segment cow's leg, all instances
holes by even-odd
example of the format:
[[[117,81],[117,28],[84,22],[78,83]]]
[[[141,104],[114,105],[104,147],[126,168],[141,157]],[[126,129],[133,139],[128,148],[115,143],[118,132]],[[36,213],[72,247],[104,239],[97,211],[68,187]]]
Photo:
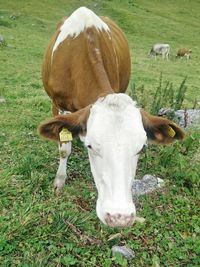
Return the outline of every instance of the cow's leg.
[[[59,143],[59,149],[60,159],[59,166],[57,172],[56,177],[54,181],[54,187],[56,191],[56,193],[59,193],[61,191],[65,184],[65,182],[67,178],[67,172],[66,174],[67,168],[67,162],[68,158],[71,153],[71,142],[66,142],[68,143]]]
[[[59,142],[58,144],[59,148],[59,152],[60,158],[59,165],[54,182],[54,188],[57,194],[58,193],[61,191],[65,184],[65,182],[67,178],[67,172],[66,174],[67,168],[67,160],[71,153],[71,149],[72,145],[71,142]],[[56,106],[53,103],[52,106],[52,112],[54,116],[60,114],[64,115],[69,113],[71,112],[60,110],[58,110]]]

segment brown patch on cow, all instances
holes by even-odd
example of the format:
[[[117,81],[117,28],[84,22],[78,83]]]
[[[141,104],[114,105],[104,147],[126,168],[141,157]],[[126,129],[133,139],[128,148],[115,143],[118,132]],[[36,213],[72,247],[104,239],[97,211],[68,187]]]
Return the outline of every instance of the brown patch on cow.
[[[129,81],[131,64],[128,43],[122,30],[113,22],[109,18],[101,17],[102,20],[108,25],[110,32],[104,30],[100,31],[93,27],[87,28],[75,38],[68,36],[59,46],[55,51],[52,59],[52,51],[56,40],[60,32],[60,27],[65,20],[62,20],[57,30],[53,36],[46,51],[42,70],[42,76],[44,87],[47,93],[51,98],[54,105],[54,115],[56,112],[55,106],[56,108],[73,112],[83,108],[95,102],[100,95],[113,92],[125,92]]]

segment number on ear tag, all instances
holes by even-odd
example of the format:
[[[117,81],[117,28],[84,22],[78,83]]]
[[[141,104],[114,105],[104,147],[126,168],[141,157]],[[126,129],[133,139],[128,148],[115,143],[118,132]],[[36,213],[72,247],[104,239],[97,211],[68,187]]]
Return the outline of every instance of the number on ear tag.
[[[173,129],[173,128],[169,126],[168,129],[168,135],[173,138],[174,137],[176,133]]]
[[[72,135],[72,133],[67,130],[69,129],[63,128],[59,134],[60,140],[62,142],[68,142],[73,140]]]

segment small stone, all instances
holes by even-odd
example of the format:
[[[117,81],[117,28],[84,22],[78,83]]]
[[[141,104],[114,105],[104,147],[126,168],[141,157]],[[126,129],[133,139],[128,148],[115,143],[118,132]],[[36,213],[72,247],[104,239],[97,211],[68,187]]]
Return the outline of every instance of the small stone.
[[[11,178],[11,182],[16,185],[19,184],[20,181],[23,177],[23,175],[12,175]]]
[[[125,246],[113,246],[111,250],[112,250],[113,255],[116,255],[114,254],[118,253],[127,259],[129,259],[129,260],[135,257],[135,255],[134,251],[129,248]]]
[[[0,97],[0,104],[3,103],[7,102],[6,101],[5,98]]]
[[[183,109],[175,111],[176,110],[170,109],[161,108],[158,112],[158,115],[162,116],[165,115],[169,118],[172,113],[173,115],[173,116],[177,122],[181,127],[187,128],[191,127],[195,127],[199,128],[200,126],[200,109],[193,109],[183,110]]]
[[[158,184],[157,183],[158,188],[161,188],[165,186],[165,181],[162,179],[158,177],[157,176],[157,180]]]
[[[10,19],[15,20],[16,20],[17,16],[16,18],[16,15],[12,14],[10,17]]]
[[[15,175],[13,175],[12,174],[11,179],[13,183],[17,183],[17,180]]]
[[[137,180],[134,180],[132,189],[133,195],[134,196],[139,196],[145,194],[150,193],[154,191],[159,188],[164,187],[165,183],[161,178],[156,177],[152,175],[146,174],[141,180],[135,179]]]
[[[0,34],[0,47],[4,47],[7,46],[5,39],[2,34],[1,36]]]
[[[188,128],[191,127],[200,127],[200,109],[190,109],[188,110],[179,110],[175,111],[175,114],[179,121],[179,125],[182,127]]]
[[[3,36],[4,35],[0,35],[0,43],[4,43],[5,41],[5,40]]]
[[[160,116],[167,115],[175,110],[172,109],[162,108],[158,111],[158,115]]]
[[[136,222],[143,224],[145,222],[145,218],[141,217],[136,217],[135,219],[135,223]]]

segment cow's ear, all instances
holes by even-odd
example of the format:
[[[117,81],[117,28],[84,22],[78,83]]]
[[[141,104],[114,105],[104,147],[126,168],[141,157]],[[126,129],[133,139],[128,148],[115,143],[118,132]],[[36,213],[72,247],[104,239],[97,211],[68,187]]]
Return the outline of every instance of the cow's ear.
[[[87,122],[90,112],[90,106],[87,106],[87,107],[76,112],[64,115],[59,115],[49,120],[42,122],[38,128],[38,130],[39,134],[43,136],[45,138],[56,141],[63,141],[61,140],[60,139],[60,133],[63,129],[67,129],[73,136],[77,136],[79,134],[83,134],[86,132],[86,128]]]
[[[171,121],[165,118],[160,117],[156,116],[153,116],[149,114],[143,110],[141,110],[142,119],[144,128],[146,132],[148,140],[151,142],[161,144],[167,144],[171,143],[176,140],[181,140],[184,138],[185,134],[183,130],[181,128]]]

